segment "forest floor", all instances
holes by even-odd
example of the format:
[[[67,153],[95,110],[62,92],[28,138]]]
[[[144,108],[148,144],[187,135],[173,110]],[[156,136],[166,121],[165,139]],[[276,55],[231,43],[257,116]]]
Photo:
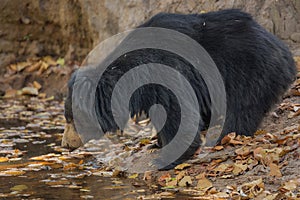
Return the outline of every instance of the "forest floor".
[[[195,158],[168,171],[160,171],[148,169],[148,164],[154,153],[146,148],[156,141],[149,138],[153,135],[153,128],[147,119],[137,124],[130,124],[126,135],[108,134],[105,139],[97,141],[91,141],[84,146],[72,152],[60,147],[60,143],[65,122],[62,98],[57,98],[50,95],[56,93],[47,89],[51,87],[60,89],[65,87],[66,82],[72,70],[61,67],[59,63],[49,58],[11,66],[7,73],[1,81],[7,87],[0,101],[0,197],[9,199],[20,198],[38,199],[61,198],[67,199],[76,198],[88,199],[92,198],[115,199],[246,199],[300,199],[300,59],[298,61],[299,72],[297,79],[282,101],[267,116],[253,138],[236,136],[233,132],[222,140],[222,145],[211,147],[203,147]],[[28,77],[21,80],[18,91],[10,86],[12,82],[16,82],[18,77],[24,77],[26,73]],[[141,165],[137,163],[137,157],[144,157]],[[48,80],[53,81],[50,86]],[[57,80],[63,80],[63,84]]]

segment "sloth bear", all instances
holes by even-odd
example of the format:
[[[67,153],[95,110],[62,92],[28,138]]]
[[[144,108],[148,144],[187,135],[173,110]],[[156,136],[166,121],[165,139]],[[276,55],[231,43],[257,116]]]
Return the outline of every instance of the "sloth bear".
[[[137,28],[150,27],[155,27],[169,29],[182,33],[199,43],[209,54],[218,68],[223,80],[226,92],[226,104],[227,108],[224,126],[218,141],[231,131],[241,135],[253,136],[264,116],[281,97],[295,79],[296,69],[293,58],[288,48],[276,37],[262,27],[247,13],[234,9],[198,14],[177,14],[159,13]],[[175,161],[166,165],[158,164],[160,169],[170,169],[191,157],[201,144],[200,132],[208,128],[211,118],[211,101],[207,87],[200,73],[185,59],[173,53],[160,49],[145,48],[132,51],[118,58],[106,69],[98,83],[95,95],[95,107],[98,120],[103,132],[113,132],[119,129],[113,117],[110,98],[115,85],[125,72],[139,65],[150,63],[157,63],[169,66],[179,71],[183,74],[190,83],[196,94],[199,105],[199,113],[201,117],[199,121],[198,133],[195,137],[186,151]],[[167,114],[165,123],[158,133],[158,147],[163,147],[170,143],[175,136],[180,123],[180,116],[181,112],[177,98],[168,88],[157,84],[148,84],[137,89],[131,97],[129,106],[131,117],[138,115],[143,111],[148,115],[152,105],[161,103]],[[69,82],[69,93],[65,102],[65,116],[68,125],[63,137],[62,145],[77,148],[82,143],[73,125],[72,100],[73,86],[77,75],[76,71]],[[157,123],[153,122],[154,128]]]

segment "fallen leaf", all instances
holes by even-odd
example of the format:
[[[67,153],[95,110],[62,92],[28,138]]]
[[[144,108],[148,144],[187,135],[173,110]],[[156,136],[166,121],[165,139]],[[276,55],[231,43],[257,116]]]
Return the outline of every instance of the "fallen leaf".
[[[169,173],[165,173],[167,174],[164,174],[158,178],[158,182],[169,181],[167,180],[171,179],[171,175]]]
[[[21,91],[22,95],[34,95],[34,96],[38,95],[38,90],[36,88],[32,87],[23,87]]]
[[[234,167],[233,171],[232,171],[234,175],[237,175],[247,170],[247,168],[248,168],[246,164],[245,165],[243,164],[238,164],[236,163],[233,165]]]
[[[198,179],[197,188],[201,190],[205,190],[205,191],[212,187],[213,185],[210,180],[205,177],[201,178],[199,181]]]
[[[20,72],[21,71],[32,64],[33,63],[29,62],[25,61],[26,62],[19,62],[15,64],[10,65],[10,68],[14,71]]]
[[[249,147],[245,146],[242,147],[235,150],[235,152],[236,154],[242,156],[246,156],[250,154],[251,152]]]
[[[229,143],[230,143],[230,142],[234,137],[235,139],[236,134],[237,133],[234,132],[230,133],[225,136],[224,137],[221,141],[222,146],[223,145]]]
[[[269,164],[270,170],[269,176],[282,177],[282,175],[278,165],[274,163],[271,163]]]
[[[10,190],[15,191],[22,191],[28,189],[28,186],[24,185],[15,185],[14,187],[10,188]]]
[[[82,165],[84,162],[84,160],[80,160],[78,164],[78,165]]]
[[[127,177],[131,179],[136,179],[138,177],[138,173],[134,173],[136,174],[133,174],[129,176]]]
[[[150,139],[149,139],[143,138],[145,139],[141,139],[140,142],[140,146],[144,146],[151,143]]]
[[[39,61],[35,63],[25,69],[26,72],[32,72],[36,71],[41,67],[42,61]]]
[[[182,187],[186,187],[187,186],[192,185],[192,181],[190,176],[186,176],[184,177],[179,181],[178,186]]]
[[[56,62],[58,64],[61,66],[64,66],[65,65],[65,61],[64,58],[58,58]]]
[[[177,170],[182,170],[191,166],[192,165],[187,163],[183,163],[178,165],[174,168]]]
[[[37,89],[38,90],[40,90],[42,88],[41,84],[36,81],[33,82],[33,87]]]
[[[217,151],[219,151],[223,149],[224,149],[224,147],[219,145],[217,147],[216,145],[213,149]]]
[[[73,163],[69,163],[65,165],[64,164],[63,170],[73,170],[77,168],[79,166],[77,164]]]
[[[49,65],[57,65],[57,62],[50,56],[46,56],[42,58],[43,61]]]
[[[247,183],[245,183],[240,186],[238,186],[237,190],[240,194],[241,195],[245,197],[252,198],[256,197],[257,196],[261,193],[263,192],[264,188],[264,184],[262,180],[262,178],[261,178],[254,181]]]
[[[221,164],[215,168],[214,167],[214,171],[223,172],[231,165],[227,164],[221,163],[223,164]]]
[[[166,186],[168,187],[172,186],[170,187],[175,187],[177,184],[178,183],[176,179],[172,179],[166,182]]]
[[[4,157],[0,157],[0,163],[3,162],[7,162],[9,159],[10,158]]]
[[[2,175],[6,176],[4,175],[9,176],[19,176],[25,174],[25,172],[21,170],[15,169],[9,169],[11,170],[4,171],[0,173],[0,177]]]
[[[186,171],[180,171],[176,176],[176,180],[179,181],[186,175]]]

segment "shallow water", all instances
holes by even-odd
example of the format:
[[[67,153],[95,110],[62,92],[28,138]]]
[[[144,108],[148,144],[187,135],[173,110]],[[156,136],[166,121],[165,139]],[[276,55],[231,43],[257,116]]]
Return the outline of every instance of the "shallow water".
[[[59,102],[52,99],[41,99],[33,97],[29,98],[17,99],[0,99],[0,199],[175,199],[192,199],[190,194],[186,195],[181,193],[176,189],[162,189],[154,180],[148,182],[142,180],[144,174],[128,174],[124,175],[123,172],[115,174],[117,170],[113,170],[110,166],[104,165],[101,161],[101,153],[105,153],[99,147],[104,143],[98,142],[88,144],[83,148],[70,152],[60,146],[65,122],[63,114],[63,102]],[[115,147],[111,151],[113,154],[115,150],[120,150],[125,143],[133,149],[141,143],[139,139],[139,135],[152,134],[148,126],[146,128],[135,133],[135,129],[131,132],[134,136],[135,140],[131,140],[126,137],[113,141],[119,136],[115,135],[109,136],[112,142],[108,143]],[[110,159],[117,158],[124,159],[117,154],[114,154]],[[135,162],[132,162],[131,167],[138,168]]]
[[[61,135],[63,131],[63,108],[62,103],[58,102],[46,103],[42,103],[36,98],[28,104],[29,100],[16,101],[10,100],[0,100],[1,113],[0,116],[0,158],[2,158],[0,165],[0,197],[6,199],[88,199],[92,198],[101,199],[116,199],[133,198],[147,193],[147,187],[145,183],[123,178],[97,176],[91,174],[102,167],[92,163],[93,158],[86,156],[80,157],[78,154],[79,159],[73,158],[68,164],[63,161],[53,159],[60,156],[67,156],[69,155],[60,148]],[[35,156],[49,155],[48,161],[45,159],[32,160]],[[36,109],[33,104],[39,102],[44,105],[40,109]],[[77,166],[68,168],[69,164],[83,162]],[[54,125],[51,121],[55,121]],[[48,163],[52,158],[53,160]]]

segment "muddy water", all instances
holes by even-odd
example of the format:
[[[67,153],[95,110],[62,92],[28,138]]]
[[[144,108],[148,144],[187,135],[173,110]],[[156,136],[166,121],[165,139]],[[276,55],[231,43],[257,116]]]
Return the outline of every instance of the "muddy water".
[[[142,190],[133,186],[132,183],[121,180],[123,179],[99,178],[94,176],[88,177],[78,180],[74,178],[69,178],[68,181],[77,185],[81,186],[85,189],[80,190],[70,187],[71,188],[58,186],[59,187],[51,187],[41,182],[41,180],[49,178],[49,176],[60,176],[61,172],[58,170],[49,171],[43,170],[44,171],[26,173],[26,176],[14,177],[1,177],[0,180],[1,193],[10,194],[8,195],[1,195],[1,199],[4,197],[11,199],[20,198],[37,199],[35,198],[46,199],[111,199],[115,199],[134,198],[143,194],[145,190]],[[20,191],[12,191],[14,187],[18,186],[21,185],[26,185],[27,189]],[[123,181],[123,185],[114,185],[114,181]]]
[[[100,170],[102,166],[93,163],[93,158],[86,156],[78,156],[79,159],[73,158],[69,163],[59,160],[50,161],[50,165],[46,159],[31,160],[38,156],[49,155],[50,159],[60,156],[68,155],[68,153],[60,149],[60,143],[63,130],[63,110],[62,103],[58,102],[48,103],[44,102],[42,108],[37,109],[30,106],[35,102],[40,100],[35,99],[30,105],[26,102],[22,101],[6,101],[0,100],[0,106],[1,110],[0,117],[0,199],[123,199],[125,198],[134,199],[139,196],[145,195],[150,193],[150,191],[144,182],[133,179],[127,179],[120,177],[106,177],[93,175],[94,172]],[[75,163],[74,167],[67,167]]]
[[[18,99],[0,99],[0,199],[115,199],[189,199],[193,196],[182,194],[175,188],[161,189],[159,185],[154,178],[151,183],[142,180],[144,174],[124,174],[124,172],[115,174],[116,170],[107,165],[102,162],[102,158],[112,158],[116,155],[115,159],[120,160],[124,159],[117,154],[101,156],[101,153],[106,153],[96,146],[103,146],[102,143],[92,143],[76,151],[70,152],[60,146],[65,122],[63,115],[63,102],[59,102],[52,99],[41,99],[32,97]],[[134,151],[140,148],[141,141],[137,138],[146,134],[151,134],[149,127],[145,126],[144,130],[138,130],[138,134],[134,133],[137,129],[134,129],[131,134],[135,135],[135,140],[128,139],[127,137],[114,141],[114,138],[120,138],[116,135],[106,136],[114,143],[109,143],[116,148],[111,150],[115,154],[114,150],[120,150],[125,144]],[[135,161],[128,164],[135,168],[139,168]],[[149,143],[146,139],[144,142]]]

